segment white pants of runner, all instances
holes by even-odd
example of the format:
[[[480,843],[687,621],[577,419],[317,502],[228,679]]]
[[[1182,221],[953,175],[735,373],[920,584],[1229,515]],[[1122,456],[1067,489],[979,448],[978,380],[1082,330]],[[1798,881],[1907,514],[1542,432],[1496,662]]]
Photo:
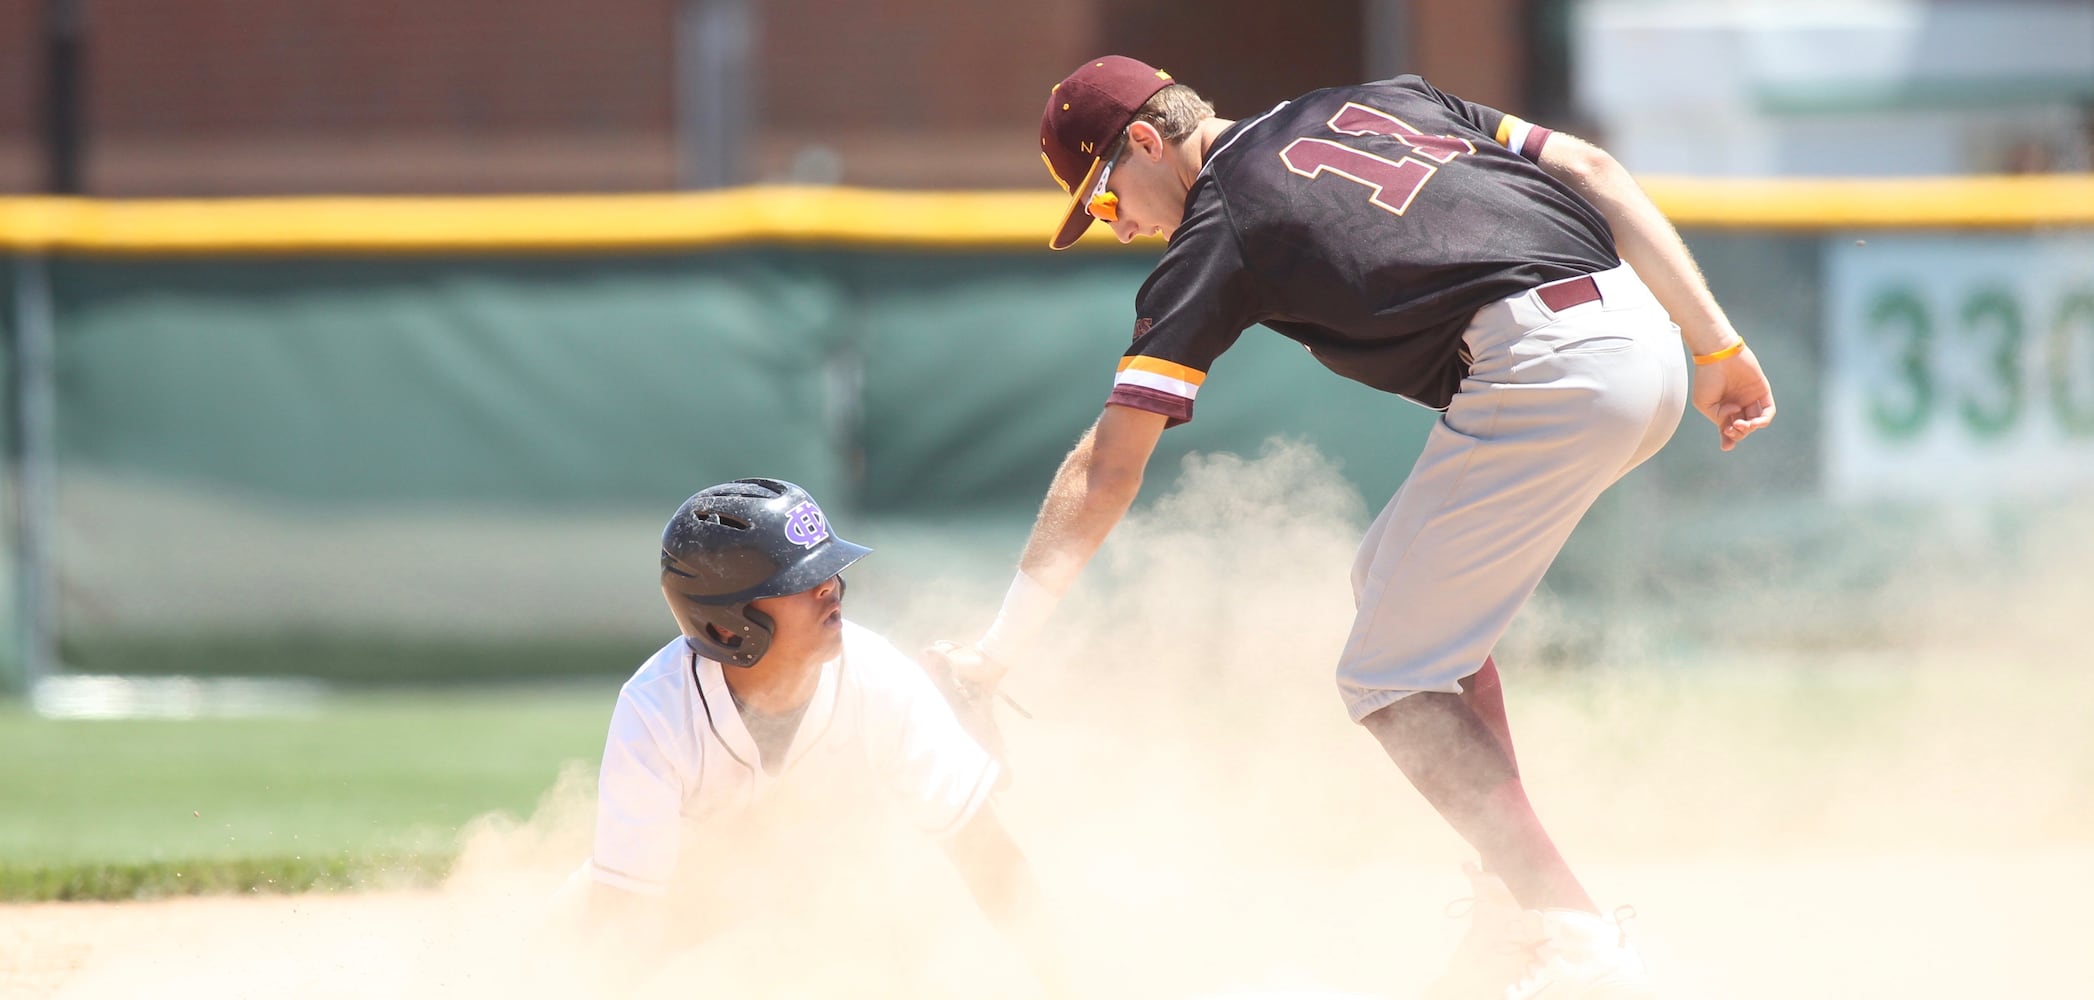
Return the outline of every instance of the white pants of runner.
[[[1414,692],[1458,693],[1460,680],[1477,672],[1536,587],[1579,520],[1603,491],[1663,447],[1679,423],[1687,395],[1687,365],[1677,327],[1628,265],[1592,275],[1601,299],[1553,312],[1534,289],[1479,310],[1463,336],[1473,367],[1433,430],[1412,472],[1367,532],[1351,574],[1358,611],[1336,673],[1340,691],[1354,722]]]

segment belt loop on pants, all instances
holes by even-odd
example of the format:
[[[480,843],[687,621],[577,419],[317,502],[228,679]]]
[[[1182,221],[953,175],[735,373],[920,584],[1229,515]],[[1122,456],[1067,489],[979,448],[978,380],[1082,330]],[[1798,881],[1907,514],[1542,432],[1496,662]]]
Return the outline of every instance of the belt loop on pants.
[[[1602,300],[1598,283],[1591,275],[1585,275],[1539,286],[1533,290],[1540,302],[1553,312],[1560,312],[1581,305]]]

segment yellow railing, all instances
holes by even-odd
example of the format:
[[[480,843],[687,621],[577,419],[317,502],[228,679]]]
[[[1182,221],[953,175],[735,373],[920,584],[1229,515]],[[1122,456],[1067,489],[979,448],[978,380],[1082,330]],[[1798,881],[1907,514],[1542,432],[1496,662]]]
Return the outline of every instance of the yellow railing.
[[[2094,174],[1937,178],[1776,180],[1652,178],[1643,185],[1676,223],[1684,227],[1782,229],[1787,230],[1965,228],[2023,229],[2050,226],[2094,226]]]
[[[767,186],[694,193],[451,197],[301,197],[206,200],[110,200],[31,197],[0,198],[0,249],[97,255],[178,255],[619,252],[698,249],[743,245],[837,246],[929,250],[1040,250],[1066,198],[1051,192],[908,192],[826,187]],[[1682,227],[1786,230],[2033,227],[2094,225],[2094,175],[1921,179],[1727,180],[1650,177],[1644,186]],[[1112,248],[1110,233],[1097,226],[1080,246]]]

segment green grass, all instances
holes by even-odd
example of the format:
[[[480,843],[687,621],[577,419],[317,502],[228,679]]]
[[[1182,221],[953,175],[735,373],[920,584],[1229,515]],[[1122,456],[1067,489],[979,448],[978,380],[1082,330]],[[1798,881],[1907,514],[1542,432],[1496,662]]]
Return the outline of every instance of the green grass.
[[[187,895],[289,893],[375,888],[418,887],[436,884],[445,875],[454,856],[447,851],[388,856],[268,857],[232,860],[125,863],[83,863],[43,866],[0,864],[0,900],[23,901],[122,900]]]
[[[34,716],[17,703],[0,709],[0,898],[109,898],[175,892],[259,889],[277,884],[297,888],[355,884],[393,874],[411,883],[439,870],[455,850],[458,832],[468,821],[492,811],[527,816],[567,763],[597,760],[616,689],[612,682],[550,690],[455,689],[357,694],[332,699],[316,714],[275,718],[55,722]]]
[[[619,683],[662,644],[664,634],[503,638],[446,639],[317,630],[181,634],[118,632],[103,629],[90,636],[66,636],[61,643],[62,658],[73,672],[133,675],[240,676],[306,676],[345,686],[370,685],[452,686],[534,680]]]

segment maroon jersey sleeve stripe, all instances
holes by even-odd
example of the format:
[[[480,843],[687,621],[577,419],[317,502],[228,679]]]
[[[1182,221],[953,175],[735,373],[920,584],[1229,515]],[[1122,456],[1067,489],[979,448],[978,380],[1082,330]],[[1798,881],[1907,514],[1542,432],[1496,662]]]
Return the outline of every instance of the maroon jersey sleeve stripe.
[[[1167,418],[1166,428],[1173,427],[1191,420],[1194,401],[1182,397],[1138,386],[1118,385],[1112,391],[1107,401],[1110,405],[1119,405],[1163,415]]]
[[[1544,145],[1548,138],[1553,134],[1551,130],[1538,125],[1531,125],[1529,132],[1519,151],[1520,155],[1531,161],[1538,162]]]

